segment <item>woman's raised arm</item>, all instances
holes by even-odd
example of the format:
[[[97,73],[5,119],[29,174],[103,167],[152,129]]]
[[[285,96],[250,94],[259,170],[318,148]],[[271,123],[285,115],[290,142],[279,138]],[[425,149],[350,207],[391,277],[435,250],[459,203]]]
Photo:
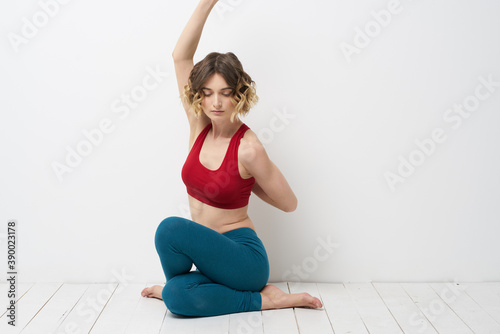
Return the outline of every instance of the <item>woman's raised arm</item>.
[[[178,86],[179,92],[182,95],[185,86],[188,82],[189,75],[194,65],[193,58],[199,43],[204,25],[212,9],[218,1],[216,0],[201,0],[195,10],[182,32],[172,53]],[[192,128],[196,120],[195,116],[189,111],[189,107],[184,103],[183,105]]]

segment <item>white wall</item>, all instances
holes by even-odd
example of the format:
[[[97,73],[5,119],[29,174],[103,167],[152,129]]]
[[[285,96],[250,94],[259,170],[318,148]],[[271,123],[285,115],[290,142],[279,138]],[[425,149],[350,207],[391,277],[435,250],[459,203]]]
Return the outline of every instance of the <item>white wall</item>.
[[[221,0],[207,23],[196,60],[213,51],[235,51],[257,84],[260,103],[244,121],[261,137],[273,161],[281,168],[299,198],[299,207],[295,213],[282,213],[252,196],[250,214],[272,260],[271,280],[337,281],[500,281],[500,176],[499,134],[500,116],[500,5],[496,0],[461,1],[307,1]],[[1,3],[0,149],[1,155],[0,193],[1,251],[4,255],[7,219],[17,219],[20,281],[104,282],[114,280],[161,282],[164,278],[153,243],[155,228],[168,215],[186,216],[187,198],[179,173],[187,153],[188,126],[179,103],[170,55],[179,34],[198,1],[75,1],[48,7],[54,16],[44,15],[39,1]],[[92,150],[59,179],[52,164],[66,165],[68,149]],[[108,133],[86,148],[84,132],[100,127]],[[132,108],[120,100],[127,94],[140,98],[145,98]],[[141,86],[151,71],[159,71],[156,81],[148,78],[149,92]],[[417,167],[401,167],[401,159],[411,160]],[[462,104],[465,117],[449,109]],[[426,142],[427,156],[414,141]],[[395,182],[392,188],[385,177],[390,171]],[[41,26],[37,31],[29,28],[28,20]],[[366,27],[372,38],[359,35]],[[331,255],[322,245],[331,243]],[[404,175],[395,180],[399,168]],[[484,79],[494,82],[486,88]],[[434,134],[437,143],[428,144]]]

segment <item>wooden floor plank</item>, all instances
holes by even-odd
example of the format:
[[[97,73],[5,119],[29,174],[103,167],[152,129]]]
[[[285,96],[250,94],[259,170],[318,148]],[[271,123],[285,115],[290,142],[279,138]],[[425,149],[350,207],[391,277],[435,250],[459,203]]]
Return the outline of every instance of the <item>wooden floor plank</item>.
[[[466,284],[467,287],[464,292],[468,295],[477,303],[498,323],[500,323],[500,282],[496,282],[494,283],[480,283]]]
[[[500,324],[495,321],[485,310],[468,295],[465,293],[467,290],[467,285],[451,283],[434,283],[430,285],[436,293],[438,293],[443,300],[467,325],[475,334],[500,334]]]
[[[160,331],[161,334],[169,334],[173,333],[184,334],[194,334],[197,332],[196,327],[196,319],[192,319],[174,315],[168,309],[166,315]]]
[[[252,312],[246,312],[231,314],[229,316],[229,333],[234,333],[257,334],[264,334],[263,325],[263,319],[261,311],[254,311]]]
[[[135,334],[139,333],[144,334],[157,334],[159,333],[167,312],[167,309],[163,301],[155,298],[142,297],[124,333],[125,334]],[[153,284],[149,283],[145,286],[162,285],[164,284],[156,283]]]
[[[23,329],[22,334],[55,333],[60,324],[62,323],[72,310],[89,286],[88,284],[63,284],[27,326]]]
[[[299,334],[296,320],[294,311],[291,307],[286,309],[268,310],[262,311],[262,319],[264,334]],[[277,287],[284,292],[289,293],[288,286],[286,282],[277,282],[275,283],[270,283]]]
[[[406,334],[437,334],[437,332],[423,314],[399,283],[373,283],[374,287],[382,298],[385,304],[404,332]]]
[[[403,333],[398,324],[376,291],[372,284],[368,283],[350,283],[345,285],[351,297],[354,301],[364,323],[371,334],[388,334]]]
[[[206,334],[229,334],[229,315],[225,315],[210,317],[184,317],[175,315],[168,311],[160,333],[167,334],[175,333],[184,334]]]
[[[134,284],[129,283],[125,284],[119,284],[98,318],[95,324],[91,329],[90,334],[123,334],[127,327],[138,305],[141,298],[144,298],[140,295],[141,291],[147,286],[144,284]]]
[[[359,314],[353,301],[349,295],[347,290],[342,283],[333,284],[317,283],[318,290],[331,323],[335,334],[369,334]]]
[[[19,300],[16,304],[17,305],[16,318],[16,331],[24,328],[43,307],[47,303],[57,290],[61,287],[62,283],[36,283]],[[7,326],[6,317],[2,317],[0,325],[0,332],[4,333],[12,332],[11,326]]]
[[[334,333],[326,311],[324,307],[320,309],[294,308],[300,334],[314,334],[321,333],[323,334]],[[317,287],[315,283],[302,283],[290,282],[289,285],[290,293],[295,293],[306,292],[316,297],[320,297]]]
[[[54,334],[83,333],[89,333],[89,332],[118,285],[115,283],[109,283],[107,284],[90,284],[71,311],[60,324],[54,332]]]
[[[195,333],[205,334],[225,334],[229,333],[229,323],[230,315],[220,315],[222,316],[206,317],[201,317],[194,319],[195,327]]]
[[[457,316],[441,298],[427,283],[405,283],[401,285],[437,331],[440,334],[470,334],[474,332]]]
[[[293,293],[307,292],[320,298],[325,306],[322,310],[299,308],[238,313],[214,317],[187,318],[172,315],[161,300],[141,297],[140,292],[145,287],[153,284],[125,284],[121,286],[115,283],[103,284],[19,283],[17,289],[17,315],[18,327],[7,326],[6,310],[0,317],[0,334],[24,334],[37,333],[45,334],[94,333],[157,334],[161,333],[246,334],[300,334],[316,333],[321,334],[333,333],[388,334],[393,333],[418,334],[424,333],[455,334],[467,333],[486,334],[500,334],[500,283],[469,283],[457,285],[446,283],[373,283],[359,284],[291,283],[272,283],[284,291]],[[8,288],[6,283],[0,283],[0,293],[5,296]]]

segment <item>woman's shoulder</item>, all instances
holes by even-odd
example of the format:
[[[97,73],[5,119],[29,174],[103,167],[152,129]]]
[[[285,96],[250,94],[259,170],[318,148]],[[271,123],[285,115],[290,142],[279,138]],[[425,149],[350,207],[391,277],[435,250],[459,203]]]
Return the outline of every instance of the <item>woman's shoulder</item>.
[[[260,141],[256,133],[249,128],[244,134],[240,141],[238,156],[240,161],[245,164],[253,161],[258,157],[266,154],[265,149],[263,145]]]
[[[256,133],[250,128],[248,128],[245,132],[241,139],[240,143],[240,147],[245,148],[253,147],[256,146],[263,147],[263,146],[258,137]]]

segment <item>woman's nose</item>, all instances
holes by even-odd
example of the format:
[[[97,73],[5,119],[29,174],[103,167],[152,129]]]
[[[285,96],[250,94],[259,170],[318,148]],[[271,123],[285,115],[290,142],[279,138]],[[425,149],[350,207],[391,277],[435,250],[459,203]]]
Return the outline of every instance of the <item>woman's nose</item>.
[[[216,95],[215,94],[214,101],[214,107],[219,107],[221,103],[219,102],[221,102],[219,97]]]

